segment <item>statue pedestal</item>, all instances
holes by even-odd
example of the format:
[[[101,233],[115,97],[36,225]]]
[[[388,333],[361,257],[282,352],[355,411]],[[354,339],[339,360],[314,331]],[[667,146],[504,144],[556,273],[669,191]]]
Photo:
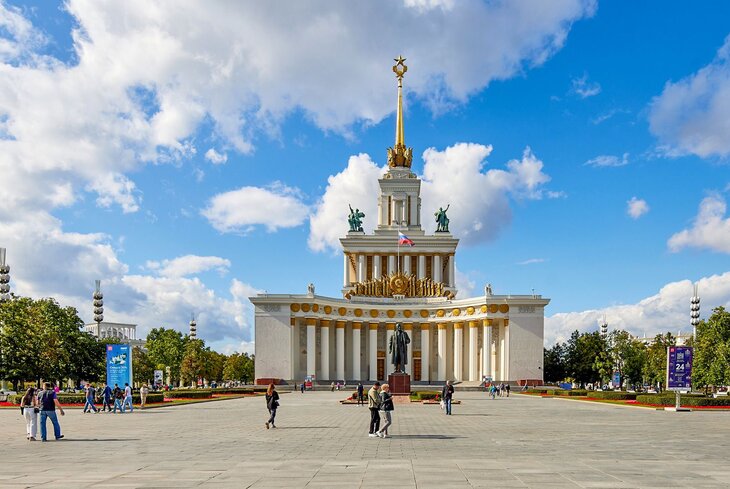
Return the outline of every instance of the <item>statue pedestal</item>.
[[[393,395],[410,395],[410,376],[406,373],[399,373],[395,372],[388,375],[388,383],[390,387],[390,390]]]

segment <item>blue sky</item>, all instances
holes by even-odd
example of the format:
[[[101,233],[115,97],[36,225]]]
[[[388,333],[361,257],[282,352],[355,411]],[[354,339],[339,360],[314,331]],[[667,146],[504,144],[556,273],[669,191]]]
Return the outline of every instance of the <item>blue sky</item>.
[[[182,2],[172,10],[142,2],[1,2],[0,171],[11,177],[0,194],[8,204],[0,213],[0,246],[7,246],[15,293],[57,296],[91,318],[89,300],[95,278],[104,279],[108,319],[139,322],[141,331],[162,325],[185,329],[191,311],[199,315],[199,334],[221,350],[252,349],[252,311],[245,297],[258,291],[300,294],[311,280],[321,294],[338,296],[342,261],[333,239],[346,231],[347,201],[366,210],[375,206],[374,179],[394,136],[395,81],[390,70],[394,55],[407,57],[405,139],[414,149],[414,172],[432,176],[423,207],[455,203],[450,218],[462,242],[457,259],[463,293],[479,293],[488,281],[497,293],[540,293],[553,299],[546,312],[546,341],[563,338],[573,329],[592,330],[604,313],[612,325],[643,334],[687,328],[690,281],[700,281],[704,309],[730,303],[730,221],[727,217],[730,89],[730,5],[718,3],[569,1],[500,3],[406,0],[345,7],[321,2],[298,2],[285,11],[251,2],[197,4]]]

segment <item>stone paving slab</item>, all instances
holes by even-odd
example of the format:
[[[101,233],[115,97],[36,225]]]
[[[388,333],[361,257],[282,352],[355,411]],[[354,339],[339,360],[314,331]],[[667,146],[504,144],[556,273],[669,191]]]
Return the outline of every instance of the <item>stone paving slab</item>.
[[[50,487],[55,488],[103,487],[108,488],[228,487],[417,488],[477,487],[576,488],[730,487],[730,436],[730,413],[706,412],[677,413],[521,396],[492,400],[477,392],[459,393],[462,404],[454,407],[454,416],[445,416],[437,405],[397,404],[390,439],[367,438],[369,411],[364,407],[338,404],[343,393],[283,393],[277,420],[278,429],[265,429],[267,414],[261,398],[248,398],[135,411],[129,415],[85,414],[73,409],[60,419],[66,439],[56,442],[27,442],[24,438],[24,422],[18,410],[0,410],[0,488]]]

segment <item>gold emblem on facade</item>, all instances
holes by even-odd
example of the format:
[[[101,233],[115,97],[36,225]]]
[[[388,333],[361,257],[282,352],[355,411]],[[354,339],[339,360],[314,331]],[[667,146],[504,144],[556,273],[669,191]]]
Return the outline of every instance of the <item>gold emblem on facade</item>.
[[[351,295],[377,297],[391,297],[394,295],[402,295],[406,297],[443,297],[452,298],[453,294],[449,291],[445,290],[445,285],[440,282],[436,282],[429,278],[418,279],[412,274],[408,276],[401,273],[394,273],[389,276],[385,276],[353,284],[353,289],[349,292]]]

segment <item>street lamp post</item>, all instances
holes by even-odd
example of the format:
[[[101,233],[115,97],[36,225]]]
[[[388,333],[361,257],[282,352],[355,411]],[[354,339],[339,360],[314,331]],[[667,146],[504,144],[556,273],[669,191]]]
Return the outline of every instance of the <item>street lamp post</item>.
[[[103,294],[100,287],[100,280],[95,280],[95,291],[93,295],[94,316],[94,320],[97,324],[97,336],[101,338],[101,332],[100,323],[104,321],[103,311],[104,313],[103,304]]]
[[[696,342],[696,327],[700,321],[700,298],[698,294],[698,284],[694,284],[694,294],[691,298],[690,303],[690,310],[691,324],[693,328],[693,337]]]
[[[4,302],[10,300],[10,284],[10,266],[6,264],[6,248],[0,248],[0,302]]]

